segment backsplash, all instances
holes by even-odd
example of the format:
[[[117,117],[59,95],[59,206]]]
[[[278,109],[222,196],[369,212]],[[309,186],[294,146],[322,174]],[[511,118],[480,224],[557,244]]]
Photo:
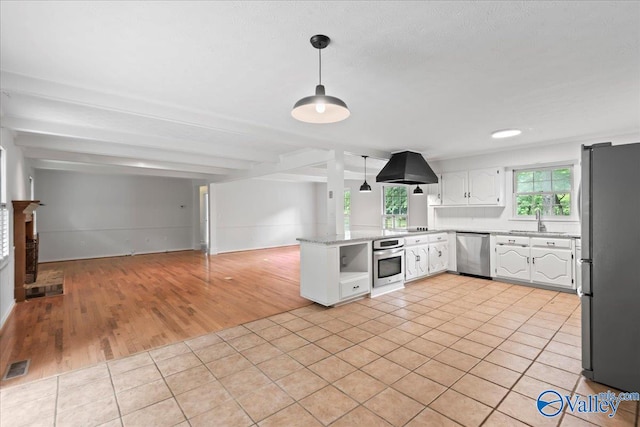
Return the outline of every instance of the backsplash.
[[[444,229],[448,228],[459,229],[500,230],[519,230],[534,231],[538,228],[535,220],[530,220],[512,219],[512,214],[506,207],[457,207],[435,208],[429,207],[429,227],[432,229]],[[542,217],[542,222],[546,226],[548,231],[557,232],[580,233],[580,224],[578,220],[568,221],[561,221]]]

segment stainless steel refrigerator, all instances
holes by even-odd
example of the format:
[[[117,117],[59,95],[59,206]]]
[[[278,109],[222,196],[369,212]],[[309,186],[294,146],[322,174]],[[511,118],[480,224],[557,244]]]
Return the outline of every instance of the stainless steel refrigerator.
[[[582,147],[581,233],[582,237],[582,285],[578,292],[581,297],[582,319],[582,363],[584,376],[597,382],[625,391],[640,391],[640,143],[617,145],[605,143]]]

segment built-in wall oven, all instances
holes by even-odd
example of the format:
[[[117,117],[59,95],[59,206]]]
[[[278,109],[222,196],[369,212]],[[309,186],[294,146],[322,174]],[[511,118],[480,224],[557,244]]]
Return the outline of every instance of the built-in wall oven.
[[[373,240],[373,286],[374,288],[400,282],[404,282],[404,238],[387,238],[389,239]]]

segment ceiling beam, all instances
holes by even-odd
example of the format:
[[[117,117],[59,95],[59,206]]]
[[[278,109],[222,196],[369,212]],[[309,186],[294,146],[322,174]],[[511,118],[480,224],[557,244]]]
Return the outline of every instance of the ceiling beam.
[[[276,164],[259,164],[248,170],[244,171],[235,171],[225,176],[222,180],[224,182],[234,181],[271,175],[273,174],[293,171],[299,169],[326,163],[331,158],[333,154],[331,150],[307,149],[281,156],[280,162]]]
[[[231,164],[238,161],[237,168],[247,168],[254,162],[278,162],[278,155],[251,148],[236,147],[230,144],[219,144],[195,141],[170,139],[144,135],[129,134],[110,130],[83,127],[60,123],[55,123],[16,117],[8,116],[3,118],[3,127],[23,132],[66,137],[140,147],[144,147],[155,150],[160,149],[175,152],[189,153],[225,159]]]
[[[222,168],[228,171],[235,169],[244,169],[250,167],[252,163],[235,160],[223,159],[210,156],[184,153],[167,150],[137,147],[103,141],[89,140],[56,136],[23,133],[19,133],[15,140],[15,144],[24,148],[43,149],[50,151],[57,151],[69,153],[77,153],[124,158],[141,161],[148,161],[165,162],[168,158],[172,163],[188,165],[196,165],[214,168]]]
[[[116,174],[135,175],[146,176],[167,177],[196,180],[202,182],[215,182],[218,177],[212,175],[197,173],[174,171],[166,171],[154,169],[146,169],[124,166],[101,165],[50,160],[32,159],[29,164],[35,169],[71,171],[86,173],[111,175]]]
[[[49,150],[40,148],[33,148],[25,147],[23,150],[25,157],[30,159],[51,160],[66,162],[94,164],[108,166],[120,166],[144,169],[152,169],[178,172],[199,173],[209,175],[225,175],[231,171],[228,169],[161,161],[144,161],[114,156],[108,156]]]

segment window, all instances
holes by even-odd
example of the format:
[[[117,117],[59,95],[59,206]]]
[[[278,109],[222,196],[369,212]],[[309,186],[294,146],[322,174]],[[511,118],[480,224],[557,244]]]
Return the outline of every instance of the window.
[[[382,225],[383,229],[406,229],[407,227],[408,199],[407,188],[406,186],[383,186],[383,206]]]
[[[345,231],[350,229],[350,223],[351,203],[351,198],[350,189],[345,187],[344,192],[344,229]]]
[[[556,167],[533,169],[514,170],[514,208],[516,217],[523,217],[534,216],[538,208],[544,216],[567,217],[571,215],[571,202],[573,191],[572,166]]]
[[[7,206],[6,195],[7,192],[6,187],[6,151],[0,146],[0,264],[7,259],[9,254],[9,214]]]

